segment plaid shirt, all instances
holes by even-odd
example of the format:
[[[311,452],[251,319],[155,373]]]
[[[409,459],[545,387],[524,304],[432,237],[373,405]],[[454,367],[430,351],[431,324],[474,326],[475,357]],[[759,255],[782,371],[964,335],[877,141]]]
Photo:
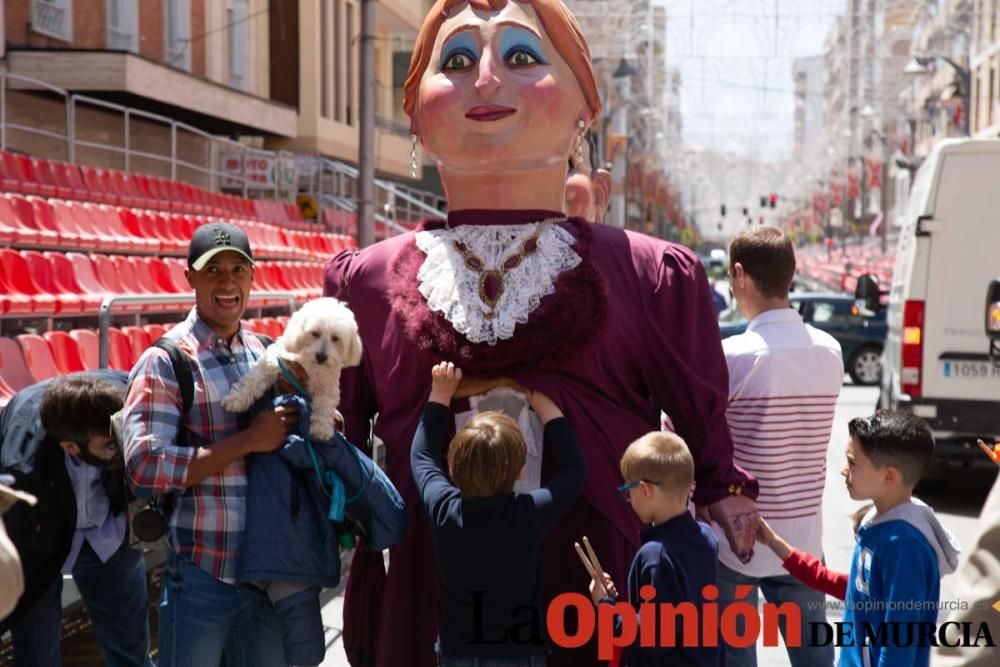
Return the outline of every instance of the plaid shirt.
[[[221,400],[235,383],[246,375],[264,351],[264,345],[243,326],[230,343],[215,333],[192,309],[186,320],[173,328],[166,334],[186,355],[191,363],[194,389],[191,410],[184,416],[180,391],[168,353],[152,346],[142,356],[132,371],[124,408],[123,433],[126,468],[130,482],[140,495],[171,493],[172,505],[168,520],[168,539],[173,549],[216,578],[228,583],[235,583],[246,512],[246,466],[243,460],[236,461],[221,471],[188,488],[183,487],[198,446],[208,447],[246,429],[251,422],[248,414],[234,415],[221,408]],[[185,429],[188,446],[177,445],[180,430]]]

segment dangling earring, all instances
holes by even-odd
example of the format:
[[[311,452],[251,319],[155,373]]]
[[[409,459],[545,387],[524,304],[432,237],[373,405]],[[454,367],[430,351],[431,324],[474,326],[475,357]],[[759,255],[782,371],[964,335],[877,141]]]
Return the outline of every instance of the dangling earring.
[[[576,164],[578,169],[582,167],[585,157],[586,128],[584,120],[578,119],[577,126],[580,132],[579,133],[576,151]]]
[[[418,138],[416,134],[412,134],[411,137],[410,166],[410,174],[411,178],[416,179],[418,175],[419,166],[418,161],[417,147],[418,143]]]

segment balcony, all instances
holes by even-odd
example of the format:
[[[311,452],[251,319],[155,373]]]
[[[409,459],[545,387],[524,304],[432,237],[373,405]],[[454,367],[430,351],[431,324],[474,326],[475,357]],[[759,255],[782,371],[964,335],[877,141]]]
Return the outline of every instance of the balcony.
[[[134,54],[114,51],[28,50],[11,50],[8,54],[8,68],[11,73],[34,78],[73,92],[90,92],[94,95],[105,93],[125,94],[132,97],[131,106],[158,109],[165,105],[190,112],[206,119],[218,119],[259,132],[282,136],[294,136],[297,131],[297,112],[293,108],[204,79]]]

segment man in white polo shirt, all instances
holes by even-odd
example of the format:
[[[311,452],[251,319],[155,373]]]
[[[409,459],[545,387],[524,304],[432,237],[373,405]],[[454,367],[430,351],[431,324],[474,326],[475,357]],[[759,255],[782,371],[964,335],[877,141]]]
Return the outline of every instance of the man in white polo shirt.
[[[731,379],[727,419],[734,441],[734,461],[757,478],[761,487],[757,501],[760,514],[795,547],[808,553],[822,554],[822,498],[825,482],[827,449],[844,372],[840,344],[828,334],[805,324],[798,312],[790,307],[788,292],[796,269],[793,245],[781,230],[771,227],[755,227],[741,232],[730,246],[730,282],[734,298],[749,324],[745,333],[722,341]],[[802,647],[787,649],[793,667],[833,665],[833,647],[808,647],[809,622],[825,622],[824,596],[787,575],[780,560],[768,550],[758,550],[750,563],[740,563],[720,533],[719,606],[735,600],[736,585],[753,585],[752,594],[741,600],[756,605],[759,590],[770,603],[792,602],[800,606],[802,617]],[[755,646],[740,649],[726,646],[726,667],[756,666]]]

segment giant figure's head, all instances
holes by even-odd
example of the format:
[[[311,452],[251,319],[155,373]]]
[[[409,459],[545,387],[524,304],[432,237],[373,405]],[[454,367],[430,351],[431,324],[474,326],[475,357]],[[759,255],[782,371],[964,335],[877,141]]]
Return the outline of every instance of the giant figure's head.
[[[404,107],[411,120],[411,129],[442,171],[481,172],[500,174],[507,171],[565,165],[580,136],[580,120],[587,128],[599,114],[600,102],[587,44],[575,18],[561,0],[437,0],[431,9],[416,40],[405,89]]]

